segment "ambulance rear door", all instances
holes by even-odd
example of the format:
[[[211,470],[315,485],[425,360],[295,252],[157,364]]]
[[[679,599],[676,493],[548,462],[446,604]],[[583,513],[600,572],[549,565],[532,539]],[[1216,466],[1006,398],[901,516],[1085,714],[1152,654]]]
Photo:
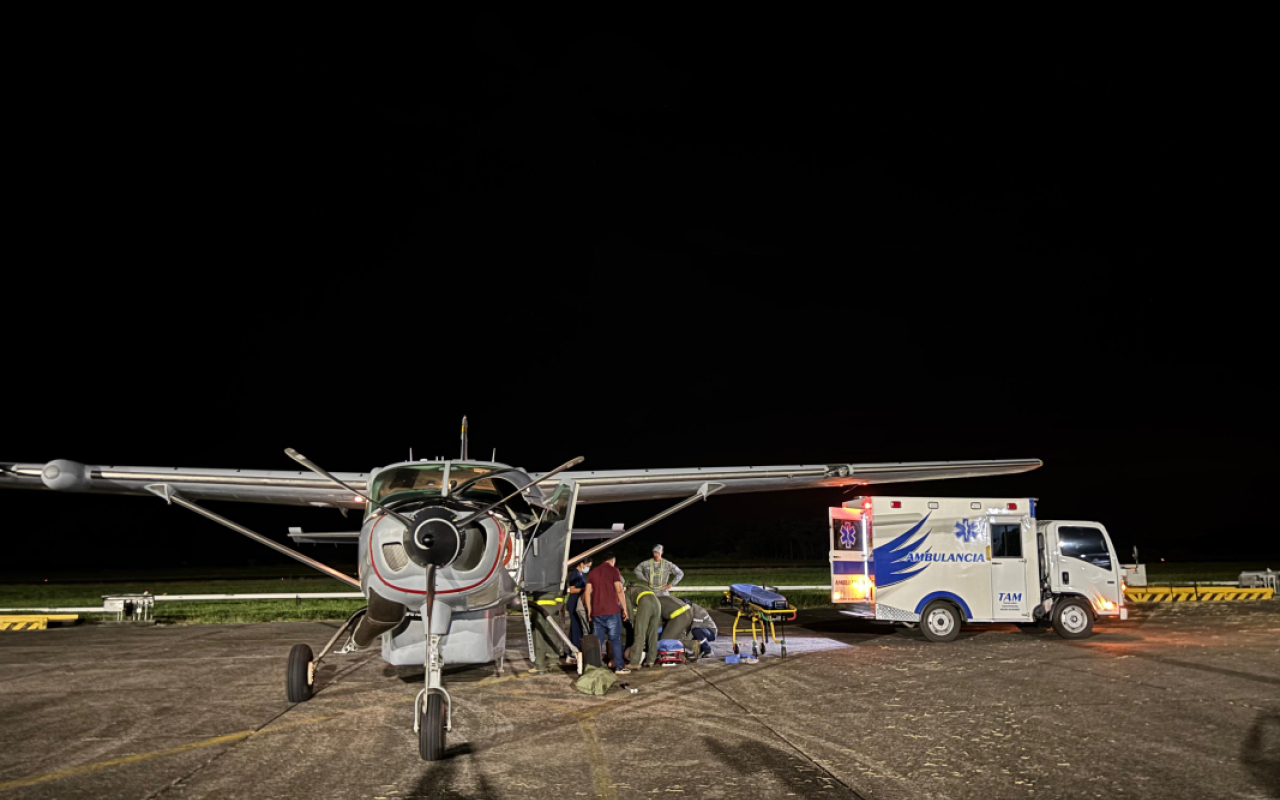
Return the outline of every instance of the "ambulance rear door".
[[[841,611],[861,616],[874,617],[874,590],[871,557],[872,550],[870,514],[857,507],[829,508],[829,522],[832,600]]]

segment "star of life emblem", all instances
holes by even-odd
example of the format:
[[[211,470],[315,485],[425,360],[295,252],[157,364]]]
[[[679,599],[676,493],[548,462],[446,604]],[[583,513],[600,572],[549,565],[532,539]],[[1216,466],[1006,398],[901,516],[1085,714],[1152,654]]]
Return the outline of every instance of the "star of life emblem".
[[[964,543],[968,543],[979,540],[983,537],[983,533],[977,521],[968,519],[962,519],[955,524],[955,534],[957,538]]]
[[[840,542],[841,546],[847,549],[851,549],[855,546],[857,539],[857,530],[854,522],[850,520],[845,520],[840,529]]]

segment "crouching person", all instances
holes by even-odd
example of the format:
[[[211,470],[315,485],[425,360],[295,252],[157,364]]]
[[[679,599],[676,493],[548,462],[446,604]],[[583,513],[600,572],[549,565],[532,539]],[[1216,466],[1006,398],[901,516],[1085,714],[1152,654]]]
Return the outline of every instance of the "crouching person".
[[[694,640],[698,642],[698,658],[704,658],[709,656],[713,653],[709,642],[716,640],[718,630],[716,624],[707,610],[699,605],[690,603],[690,613],[692,617],[690,633]]]
[[[678,639],[684,647],[686,660],[693,660],[697,658],[697,644],[690,633],[692,625],[691,605],[686,601],[680,600],[670,596],[659,596],[662,619],[661,639]]]

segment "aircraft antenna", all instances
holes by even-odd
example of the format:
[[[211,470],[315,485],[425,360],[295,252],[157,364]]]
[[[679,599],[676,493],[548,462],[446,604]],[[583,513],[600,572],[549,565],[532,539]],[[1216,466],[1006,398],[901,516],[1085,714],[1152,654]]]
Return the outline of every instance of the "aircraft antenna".
[[[491,459],[492,462],[496,462],[496,446],[493,450],[492,454]]]
[[[468,457],[468,431],[467,418],[465,415],[462,419],[461,436],[461,453],[460,460],[466,461]]]

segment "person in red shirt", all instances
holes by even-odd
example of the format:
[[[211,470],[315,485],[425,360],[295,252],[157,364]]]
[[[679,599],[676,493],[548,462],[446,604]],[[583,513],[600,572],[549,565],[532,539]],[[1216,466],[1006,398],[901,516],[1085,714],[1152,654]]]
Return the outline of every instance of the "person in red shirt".
[[[612,663],[615,674],[627,674],[631,671],[626,667],[622,646],[622,624],[627,618],[623,579],[616,567],[616,557],[611,553],[605,553],[599,564],[588,573],[584,598],[587,613],[592,621],[593,632],[603,643],[606,639],[610,642],[612,653]]]

